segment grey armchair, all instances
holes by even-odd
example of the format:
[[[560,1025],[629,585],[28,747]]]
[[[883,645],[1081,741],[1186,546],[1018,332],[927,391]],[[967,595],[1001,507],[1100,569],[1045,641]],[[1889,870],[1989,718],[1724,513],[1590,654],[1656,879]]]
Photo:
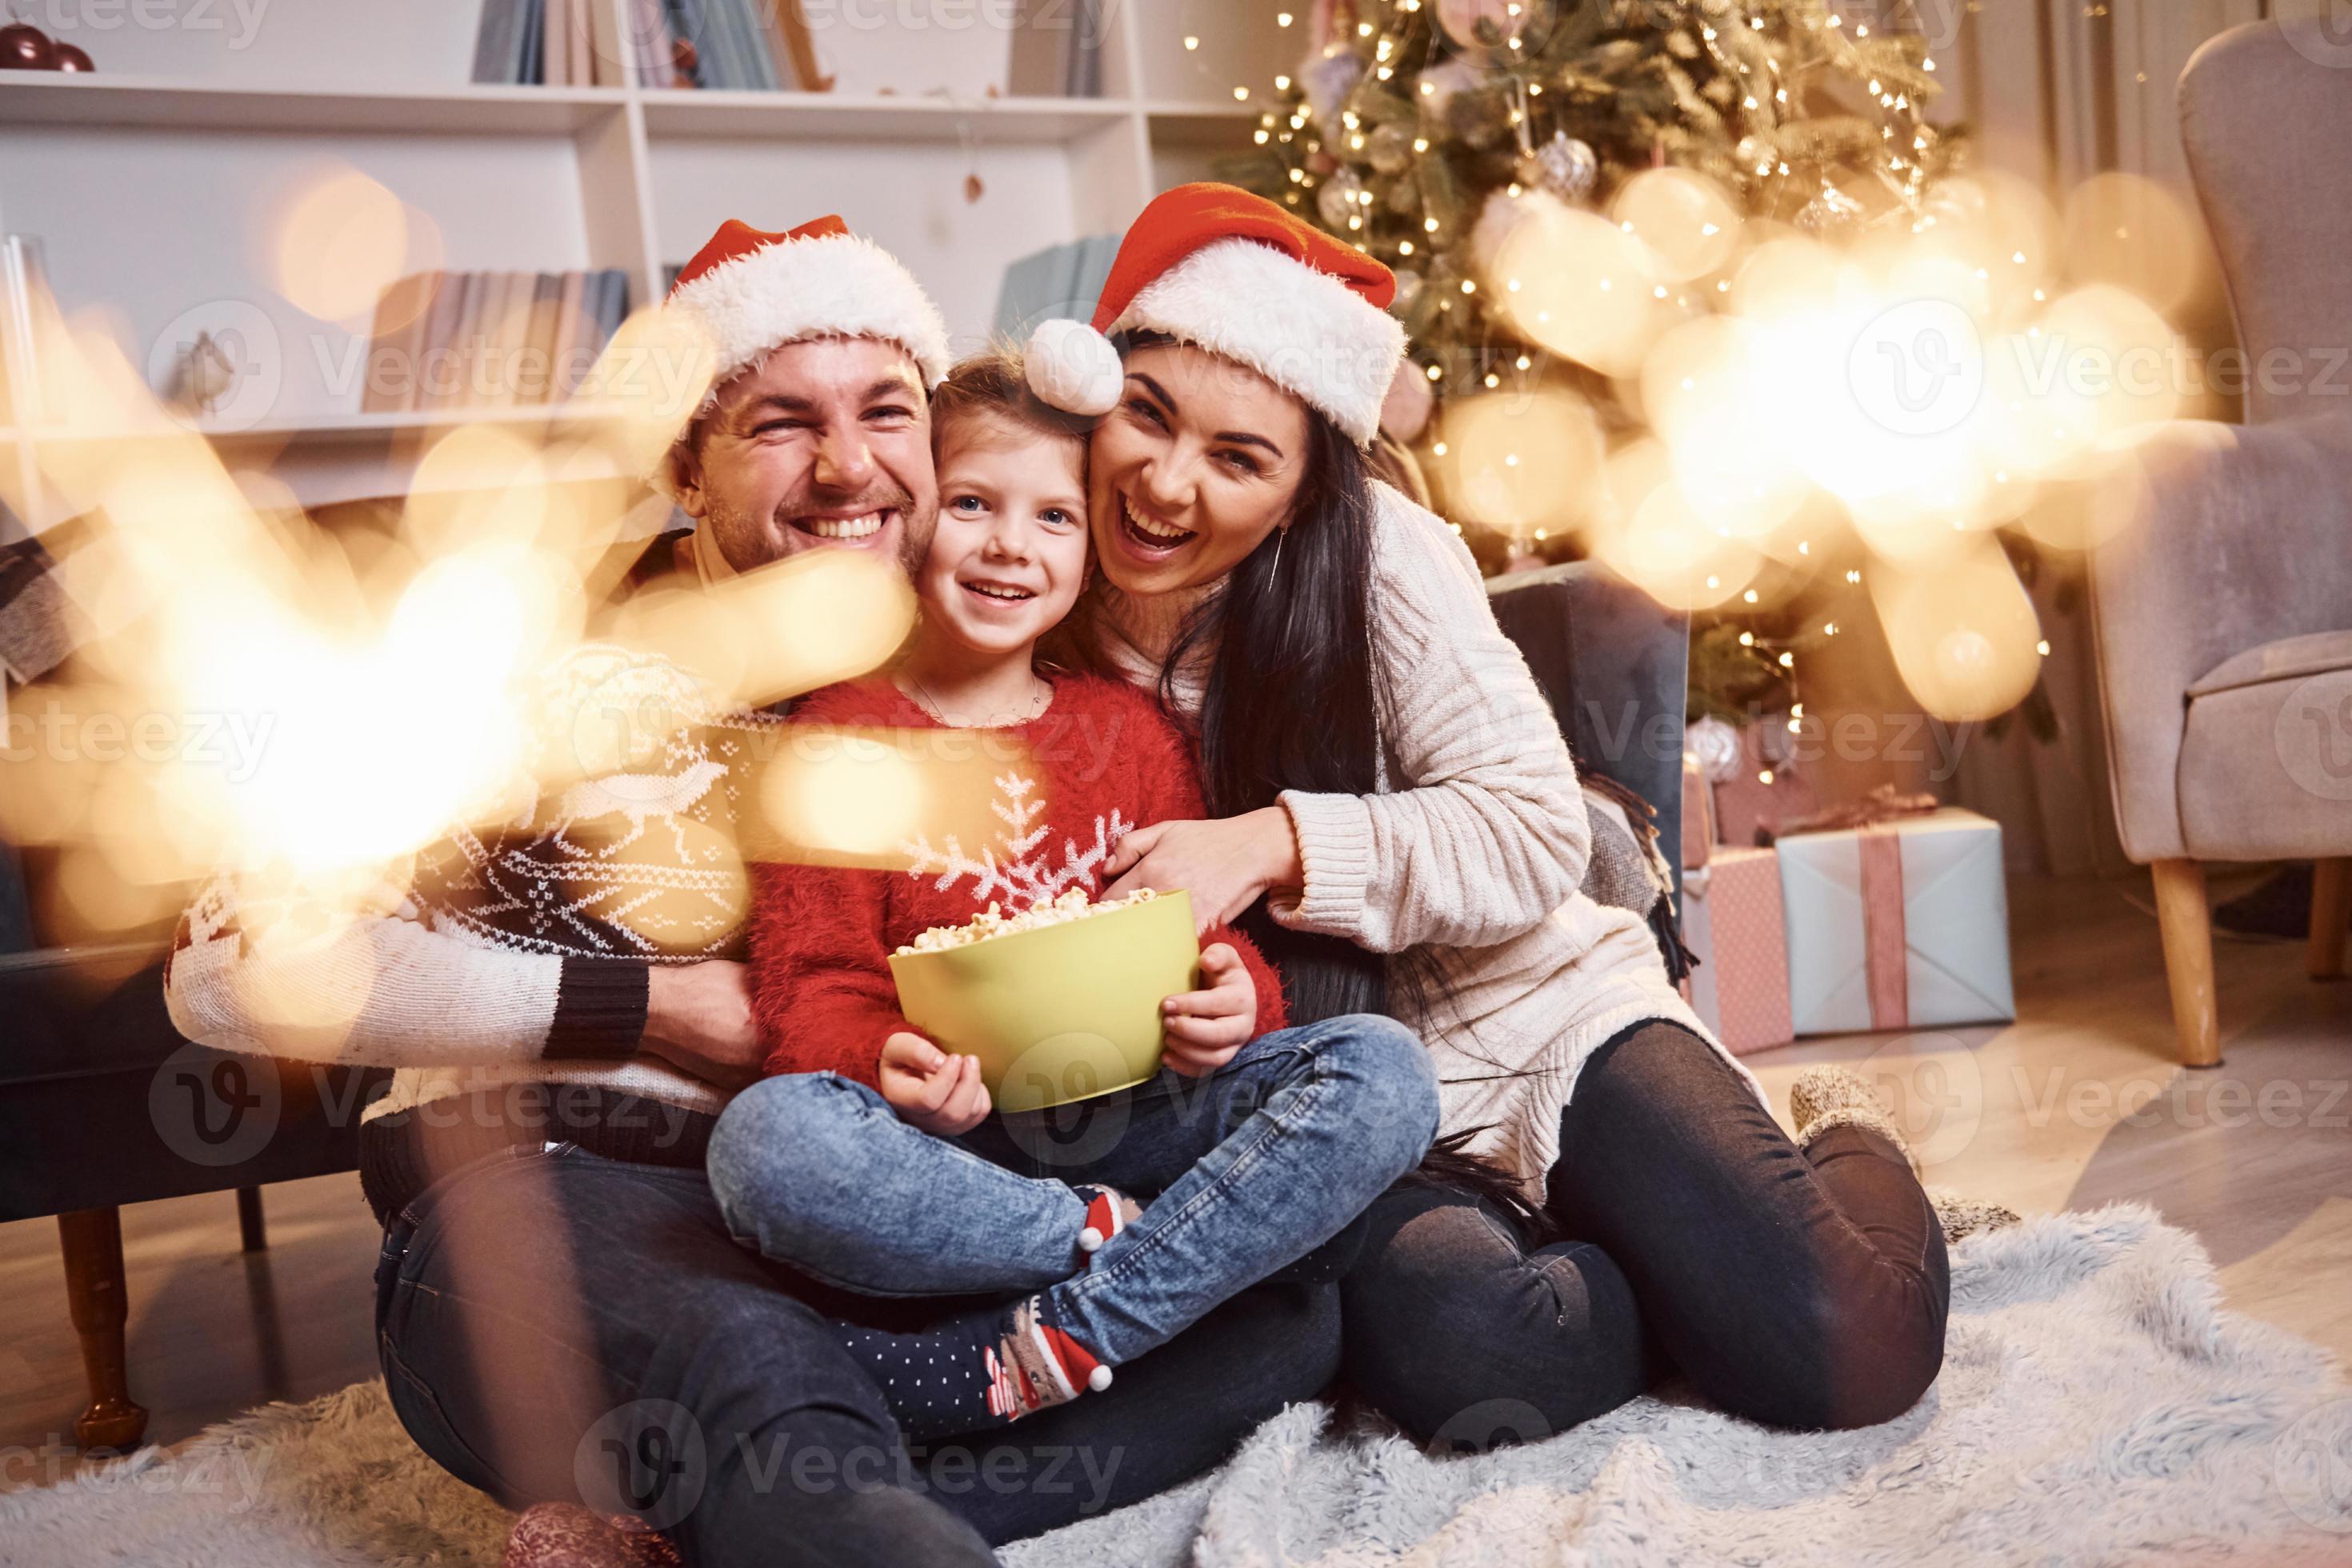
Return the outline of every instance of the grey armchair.
[[[2217,244],[2249,374],[2245,426],[2182,424],[2165,430],[2147,451],[2147,497],[2137,527],[2096,549],[2091,560],[2092,603],[2120,838],[2131,858],[2152,867],[2181,1058],[2193,1067],[2221,1060],[2204,863],[2309,858],[2318,866],[2309,954],[2314,978],[2340,977],[2352,905],[2352,74],[2300,54],[2278,26],[2265,22],[2221,35],[2192,58],[2180,84],[2181,127],[2192,176]]]

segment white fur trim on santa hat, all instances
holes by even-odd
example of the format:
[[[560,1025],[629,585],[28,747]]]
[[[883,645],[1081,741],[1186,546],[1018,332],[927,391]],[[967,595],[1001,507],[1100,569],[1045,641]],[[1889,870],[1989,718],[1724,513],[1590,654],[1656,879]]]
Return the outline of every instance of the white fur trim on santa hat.
[[[906,268],[880,247],[860,236],[839,234],[782,241],[726,262],[675,289],[665,308],[691,314],[709,334],[715,356],[713,388],[782,344],[822,337],[872,337],[897,343],[915,360],[927,387],[943,379],[951,363],[942,315]]]
[[[1339,280],[1255,240],[1227,237],[1195,250],[1139,291],[1112,330],[1140,328],[1162,331],[1249,366],[1326,415],[1360,446],[1376,434],[1381,405],[1407,342],[1401,323]]]
[[[1023,353],[1024,374],[1032,392],[1051,406],[1083,416],[1098,417],[1117,406],[1124,382],[1122,361],[1109,341],[1086,322],[1065,318],[1048,318],[1034,329]]]

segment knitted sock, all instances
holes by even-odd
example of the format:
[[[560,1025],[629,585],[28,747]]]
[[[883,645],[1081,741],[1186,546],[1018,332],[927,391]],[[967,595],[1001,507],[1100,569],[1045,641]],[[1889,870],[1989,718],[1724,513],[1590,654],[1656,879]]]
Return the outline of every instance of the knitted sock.
[[[1003,1425],[1075,1398],[1079,1392],[1108,1388],[1113,1371],[1048,1320],[1043,1297],[1032,1297],[1006,1307],[987,1309],[950,1318],[919,1332],[897,1334],[841,1325],[843,1342],[871,1372],[908,1440],[916,1443]]]
[[[1806,1068],[1790,1087],[1790,1113],[1797,1126],[1795,1141],[1800,1149],[1808,1148],[1816,1138],[1839,1126],[1857,1126],[1885,1139],[1916,1171],[1916,1163],[1898,1127],[1887,1114],[1870,1082],[1850,1068],[1832,1065]]]
[[[1100,1184],[1073,1184],[1073,1190],[1089,1200],[1083,1226],[1076,1240],[1080,1252],[1092,1255],[1115,1235],[1141,1215],[1142,1205],[1118,1190]]]
[[[2021,1216],[2014,1210],[1989,1200],[1968,1198],[1948,1187],[1931,1186],[1925,1189],[1945,1234],[1948,1245],[1969,1236],[2021,1223]]]

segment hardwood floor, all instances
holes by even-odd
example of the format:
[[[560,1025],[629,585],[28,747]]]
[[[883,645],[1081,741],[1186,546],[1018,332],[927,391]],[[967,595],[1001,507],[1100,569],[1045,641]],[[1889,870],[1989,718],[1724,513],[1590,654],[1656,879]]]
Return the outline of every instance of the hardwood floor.
[[[1934,1182],[2034,1212],[2137,1198],[2203,1237],[2232,1306],[2318,1341],[2352,1361],[2352,983],[2308,981],[2302,943],[2216,944],[2223,1066],[2194,1074],[2178,1067],[2155,921],[2144,881],[2017,883],[2011,891],[2020,1021],[2011,1026],[1816,1039],[1748,1058],[1784,1114],[1789,1080],[1813,1061],[1860,1061],[1895,1100]],[[268,1188],[269,1250],[244,1255],[230,1193],[137,1206],[123,1213],[130,1294],[129,1365],[134,1396],[152,1410],[151,1439],[167,1446],[266,1399],[303,1400],[377,1374],[371,1344],[371,1279],[378,1237],[352,1175]],[[70,1424],[82,1401],[80,1360],[65,1306],[55,1221],[0,1225],[0,1489],[49,1483],[75,1468]]]
[[[1785,1118],[1787,1086],[1803,1067],[1821,1061],[1858,1062],[1895,1103],[1929,1182],[2034,1213],[2141,1200],[2200,1237],[2217,1264],[2229,1304],[2323,1343],[2352,1367],[2352,984],[2307,979],[2305,943],[2215,942],[2222,1064],[2199,1071],[2180,1068],[2147,882],[2012,883],[2013,961],[2021,1018],[2010,1026],[1813,1039],[1748,1058]],[[2243,884],[2215,878],[2214,897],[2228,898]]]

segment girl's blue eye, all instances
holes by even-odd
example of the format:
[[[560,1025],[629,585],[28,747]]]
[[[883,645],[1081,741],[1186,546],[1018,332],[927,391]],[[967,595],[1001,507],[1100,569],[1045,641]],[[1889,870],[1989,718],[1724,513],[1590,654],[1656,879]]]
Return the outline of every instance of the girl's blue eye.
[[[950,503],[951,507],[967,511],[974,511],[983,509],[984,504],[979,497],[971,495],[964,495],[954,498]]]
[[[1075,521],[1066,510],[1057,508],[1049,508],[1040,514],[1041,521],[1055,526],[1066,526]]]

